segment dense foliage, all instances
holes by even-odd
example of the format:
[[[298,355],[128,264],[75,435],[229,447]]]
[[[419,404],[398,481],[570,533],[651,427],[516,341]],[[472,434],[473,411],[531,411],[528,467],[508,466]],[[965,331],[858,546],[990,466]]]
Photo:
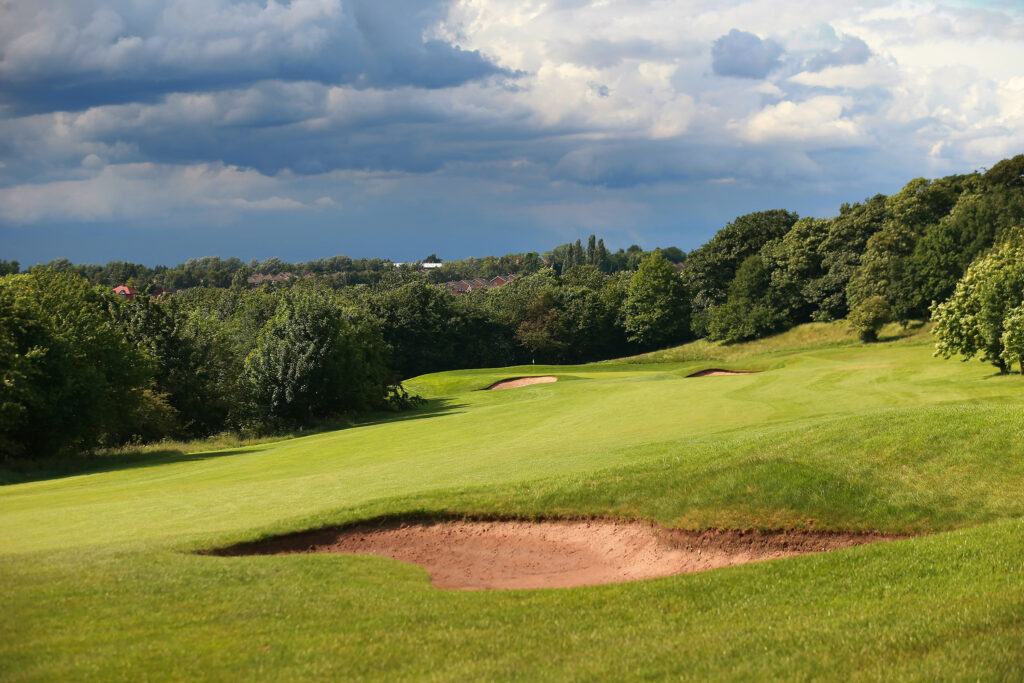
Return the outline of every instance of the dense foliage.
[[[949,300],[935,307],[933,317],[936,323],[937,353],[946,357],[958,354],[967,358],[978,357],[997,366],[1002,373],[1006,373],[1010,362],[1020,362],[1024,373],[1024,365],[1021,342],[1024,335],[1024,317],[1021,313],[1024,308],[1024,231],[1018,230],[1009,231],[1006,239],[996,248],[970,266]]]
[[[899,193],[844,205],[834,218],[804,218],[780,209],[739,216],[689,255],[674,247],[647,252],[637,245],[611,252],[597,236],[537,252],[454,261],[432,268],[339,256],[303,263],[212,258],[194,259],[170,269],[114,261],[104,266],[74,265],[64,258],[22,273],[17,261],[0,261],[0,453],[31,456],[140,439],[203,436],[227,429],[263,430],[302,425],[352,411],[409,405],[399,381],[427,372],[522,363],[575,363],[611,358],[704,337],[731,343],[761,337],[806,322],[849,318],[863,340],[873,342],[883,322],[934,316],[941,355],[979,356],[1005,371],[1024,360],[1024,248],[1018,227],[1024,225],[1024,154],[979,173],[910,181]],[[455,295],[437,283],[510,274],[518,276],[503,286]],[[131,301],[112,295],[111,286],[133,283],[143,294]],[[252,283],[249,276],[286,273],[295,277]],[[176,290],[170,295],[150,298],[157,289]]]

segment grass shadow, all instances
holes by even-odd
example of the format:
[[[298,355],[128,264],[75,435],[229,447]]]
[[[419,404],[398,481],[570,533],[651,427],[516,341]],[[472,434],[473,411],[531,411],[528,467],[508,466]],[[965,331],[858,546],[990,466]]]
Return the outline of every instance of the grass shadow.
[[[159,450],[143,447],[99,455],[79,455],[37,460],[9,460],[0,462],[0,486],[4,486],[56,479],[89,474],[95,474],[184,462],[208,460],[212,458],[254,452],[257,448],[238,448],[204,452],[186,452],[180,449],[171,448]]]
[[[451,413],[466,406],[446,399],[429,399],[423,406],[398,413],[388,412],[377,412],[348,417],[341,421],[337,420],[325,421],[310,428],[275,434],[237,446],[218,446],[216,441],[200,441],[164,448],[145,446],[123,448],[105,452],[29,460],[18,459],[0,460],[0,486],[4,486],[76,476],[194,461],[254,452],[260,449],[255,446],[352,428],[412,420],[427,419]]]
[[[359,416],[342,426],[335,427],[331,429],[322,429],[317,431],[335,431],[346,428],[370,426],[391,423],[427,419],[450,414],[457,414],[468,405],[463,403],[456,404],[451,399],[443,398],[425,399],[425,404],[420,407],[400,412],[379,412],[369,413]]]

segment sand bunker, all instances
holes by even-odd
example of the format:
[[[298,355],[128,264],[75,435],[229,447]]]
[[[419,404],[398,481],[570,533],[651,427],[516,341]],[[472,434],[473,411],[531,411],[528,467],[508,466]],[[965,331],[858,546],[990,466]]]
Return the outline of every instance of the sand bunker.
[[[712,368],[693,373],[687,376],[687,378],[714,376],[736,375],[755,374],[761,371],[736,371],[724,369]]]
[[[557,377],[553,376],[536,376],[532,377],[525,377],[508,379],[496,383],[488,387],[487,390],[497,390],[513,388],[535,384],[548,383],[552,383],[557,381]]]
[[[702,571],[763,560],[831,550],[896,538],[877,534],[849,534],[800,531],[763,533],[713,530],[698,532],[665,529],[650,523],[595,520],[590,521],[500,522],[391,522],[304,533],[223,549],[214,554],[232,556],[301,553],[338,553],[379,555],[419,565],[428,571],[435,587],[445,589],[534,589],[615,583]]]

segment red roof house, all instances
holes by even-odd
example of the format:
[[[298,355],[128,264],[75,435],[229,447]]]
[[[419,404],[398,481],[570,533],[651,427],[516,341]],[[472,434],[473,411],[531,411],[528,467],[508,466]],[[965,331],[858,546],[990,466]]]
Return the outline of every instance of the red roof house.
[[[139,293],[138,290],[123,284],[112,289],[113,293],[123,297],[130,301],[134,300]]]

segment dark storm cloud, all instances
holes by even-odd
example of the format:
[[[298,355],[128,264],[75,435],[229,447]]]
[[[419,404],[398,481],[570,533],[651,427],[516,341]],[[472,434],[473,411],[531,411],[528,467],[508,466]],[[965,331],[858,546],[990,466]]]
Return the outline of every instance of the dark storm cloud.
[[[781,64],[779,59],[784,52],[784,48],[773,40],[760,38],[754,34],[732,29],[729,33],[715,40],[712,47],[712,67],[715,74],[721,76],[761,79]]]
[[[873,54],[871,50],[863,40],[855,36],[846,35],[841,38],[841,42],[838,48],[822,52],[808,60],[805,67],[807,71],[817,72],[829,67],[849,65],[857,65],[865,63]]]
[[[219,0],[175,0],[164,5],[113,0],[102,8],[72,0],[49,0],[39,3],[0,4],[0,101],[19,113],[78,110],[97,105],[155,101],[170,92],[201,92],[240,87],[265,80],[305,81],[373,88],[411,87],[443,88],[494,75],[512,75],[487,60],[482,54],[423,37],[441,19],[447,0],[396,0],[384,3],[373,0],[294,0],[290,3]]]
[[[802,151],[781,146],[766,146],[759,149],[731,149],[691,141],[675,143],[651,140],[618,141],[573,148],[564,155],[552,169],[552,177],[584,185],[612,188],[630,188],[647,184],[664,182],[677,183],[702,182],[710,179],[723,178],[732,181],[766,182],[786,178],[809,178],[819,171]]]

